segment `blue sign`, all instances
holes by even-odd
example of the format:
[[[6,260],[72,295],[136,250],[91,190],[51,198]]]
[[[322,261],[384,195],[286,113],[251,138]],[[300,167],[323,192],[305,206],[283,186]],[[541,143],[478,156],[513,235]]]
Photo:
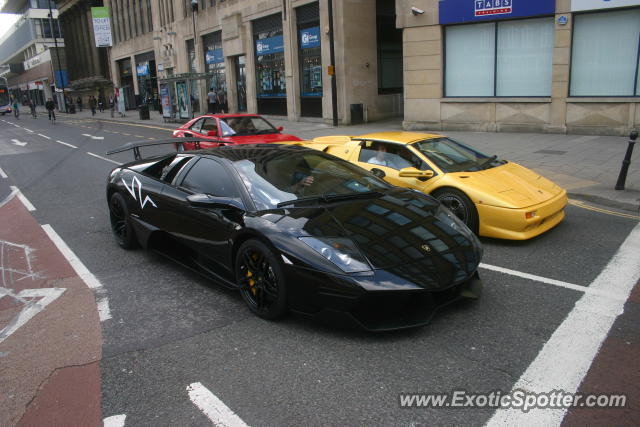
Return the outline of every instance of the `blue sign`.
[[[300,35],[300,49],[320,47],[320,27],[313,27],[299,31]]]
[[[284,52],[284,43],[283,36],[274,36],[274,37],[262,39],[256,41],[256,53],[258,56],[263,55],[276,53],[280,52]]]
[[[150,74],[149,71],[149,67],[148,63],[142,63],[144,64],[137,65],[136,69],[137,71],[137,75],[140,76],[147,76]]]
[[[439,7],[439,23],[442,25],[460,23],[486,21],[493,20],[545,15],[553,15],[555,12],[555,0],[537,0],[533,1],[529,0],[440,0]]]
[[[224,62],[223,50],[221,49],[217,49],[213,50],[209,50],[207,51],[205,56],[206,62],[207,64],[211,64]]]
[[[55,74],[56,87],[59,88],[65,87],[65,88],[69,86],[69,82],[68,77],[67,70],[57,70],[56,69]]]

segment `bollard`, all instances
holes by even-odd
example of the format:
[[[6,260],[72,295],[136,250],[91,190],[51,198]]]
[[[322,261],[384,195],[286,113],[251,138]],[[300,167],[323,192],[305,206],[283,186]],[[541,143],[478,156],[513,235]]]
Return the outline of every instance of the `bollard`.
[[[634,146],[636,140],[638,136],[638,132],[634,130],[630,133],[628,145],[624,160],[623,159],[622,165],[616,185],[614,190],[625,190],[625,183],[628,170],[630,164]]]

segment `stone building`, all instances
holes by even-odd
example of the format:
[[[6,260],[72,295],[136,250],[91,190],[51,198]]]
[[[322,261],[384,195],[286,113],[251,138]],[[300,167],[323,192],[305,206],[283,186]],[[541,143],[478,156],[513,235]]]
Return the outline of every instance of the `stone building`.
[[[115,85],[122,88],[130,108],[144,102],[160,110],[161,99],[166,99],[165,108],[178,117],[186,118],[206,112],[206,95],[211,90],[226,90],[230,110],[287,116],[291,120],[333,120],[334,102],[339,124],[378,120],[388,117],[403,117],[405,129],[517,131],[623,134],[640,125],[640,72],[640,0],[261,0],[103,0],[111,10],[114,41],[110,59],[111,73]],[[332,90],[331,34],[333,39],[336,92]]]
[[[91,8],[103,6],[103,0],[57,0],[60,18],[65,36],[65,49],[67,54],[70,95],[75,100],[80,96],[83,100],[85,106],[89,96],[102,97],[106,99],[112,90],[112,82],[109,73],[108,47],[96,47],[92,21]]]
[[[441,0],[397,0],[398,27],[403,28],[404,62],[404,126],[408,129],[454,129],[492,131],[522,131],[627,135],[632,128],[640,126],[640,78],[638,74],[640,47],[640,0],[603,1],[599,0]],[[411,7],[419,8],[423,13],[412,12]]]

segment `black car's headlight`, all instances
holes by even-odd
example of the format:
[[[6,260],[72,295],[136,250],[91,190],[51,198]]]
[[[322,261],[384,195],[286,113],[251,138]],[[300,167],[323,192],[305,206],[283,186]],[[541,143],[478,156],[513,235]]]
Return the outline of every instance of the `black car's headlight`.
[[[371,271],[370,267],[353,242],[347,238],[327,238],[305,237],[299,237],[300,240],[309,246],[325,258],[333,263],[346,273],[353,273],[367,271]]]

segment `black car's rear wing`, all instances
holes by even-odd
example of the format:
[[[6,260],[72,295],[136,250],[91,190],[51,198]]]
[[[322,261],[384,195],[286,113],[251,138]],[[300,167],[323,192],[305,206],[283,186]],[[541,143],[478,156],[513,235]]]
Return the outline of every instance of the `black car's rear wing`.
[[[200,141],[212,142],[216,142],[224,144],[227,142],[219,140],[211,140],[209,139],[205,140],[198,138],[171,138],[173,139],[159,140],[147,140],[135,141],[127,143],[122,146],[106,152],[107,155],[111,155],[116,153],[133,150],[135,160],[143,159],[140,153],[140,147],[148,147],[152,146],[173,144],[182,148],[184,143],[195,143],[196,149],[200,149]]]

